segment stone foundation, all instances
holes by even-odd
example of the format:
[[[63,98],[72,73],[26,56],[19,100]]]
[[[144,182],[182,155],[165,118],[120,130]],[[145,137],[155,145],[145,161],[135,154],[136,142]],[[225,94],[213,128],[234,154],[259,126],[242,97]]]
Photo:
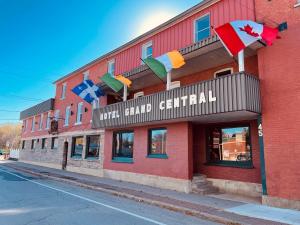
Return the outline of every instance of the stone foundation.
[[[262,204],[275,207],[286,208],[300,210],[300,200],[291,200],[282,198],[274,197],[266,195],[263,195],[262,198]]]

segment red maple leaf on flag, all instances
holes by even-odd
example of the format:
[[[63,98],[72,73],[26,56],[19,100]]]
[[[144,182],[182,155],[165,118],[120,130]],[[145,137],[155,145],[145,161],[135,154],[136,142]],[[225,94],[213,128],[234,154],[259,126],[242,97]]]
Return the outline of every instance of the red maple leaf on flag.
[[[258,37],[259,35],[259,34],[254,32],[252,27],[248,24],[247,25],[242,28],[242,27],[239,28],[240,30],[245,32],[249,35],[253,36],[254,37]]]

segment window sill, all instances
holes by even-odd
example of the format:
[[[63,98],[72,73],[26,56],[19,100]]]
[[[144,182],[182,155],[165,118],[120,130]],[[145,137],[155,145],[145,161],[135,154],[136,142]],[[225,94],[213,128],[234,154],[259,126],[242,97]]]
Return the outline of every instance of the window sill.
[[[121,163],[133,163],[133,158],[119,157],[114,157],[112,160],[112,162]]]
[[[297,2],[294,6],[294,8],[300,7],[300,1],[298,4]]]
[[[84,159],[88,160],[86,161],[99,161],[99,157],[88,157]]]
[[[252,169],[254,168],[253,164],[249,162],[250,163],[244,163],[228,162],[209,162],[205,163],[205,165],[210,166],[215,166],[230,167],[237,168]]]
[[[168,159],[168,158],[167,154],[150,154],[145,157],[149,158],[153,158],[164,159]]]
[[[82,125],[82,122],[77,122],[79,123],[74,123],[75,126],[80,125]]]
[[[82,160],[82,156],[71,156],[71,159],[76,160]]]
[[[68,127],[70,125],[68,124],[64,124],[63,127]],[[74,125],[76,125],[75,123]]]

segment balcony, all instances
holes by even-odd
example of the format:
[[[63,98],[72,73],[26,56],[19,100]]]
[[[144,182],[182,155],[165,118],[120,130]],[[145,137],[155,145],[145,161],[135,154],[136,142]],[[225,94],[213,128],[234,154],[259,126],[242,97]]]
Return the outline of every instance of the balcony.
[[[200,123],[207,123],[229,121],[247,120],[256,118],[261,111],[260,102],[260,92],[259,81],[257,77],[244,73],[236,73],[182,87],[167,91],[157,93],[139,98],[113,104],[94,110],[92,128],[107,128],[136,126],[149,124],[185,121],[194,121]]]
[[[54,109],[54,99],[52,98],[49,99],[43,102],[29,108],[25,110],[21,111],[20,116],[20,120],[26,119],[26,118],[34,116]]]

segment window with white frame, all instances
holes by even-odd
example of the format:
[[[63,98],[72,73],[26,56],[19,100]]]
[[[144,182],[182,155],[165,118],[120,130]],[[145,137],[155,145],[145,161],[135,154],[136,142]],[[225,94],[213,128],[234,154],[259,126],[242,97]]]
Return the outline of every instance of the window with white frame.
[[[23,129],[24,133],[27,129],[27,120],[24,120],[24,124],[23,127],[24,125]]]
[[[40,130],[42,130],[43,124],[43,112],[40,116],[39,129]]]
[[[78,103],[77,107],[77,111],[76,124],[81,124],[83,115],[83,103],[81,102],[79,103]]]
[[[70,106],[67,106],[65,112],[65,121],[64,119],[65,123],[64,121],[64,126],[68,126],[69,124],[69,120],[70,116],[71,108]]]
[[[46,125],[46,129],[49,129],[50,128],[51,114],[49,111],[47,115]]]
[[[85,71],[83,74],[83,78],[84,80],[88,80],[89,78],[89,70]]]
[[[60,110],[56,110],[55,113],[54,117],[57,122],[59,119],[60,114]]]
[[[114,76],[115,74],[115,60],[113,59],[109,61],[108,62],[108,73],[109,73]]]
[[[210,35],[210,16],[211,15],[207,14],[195,20],[194,25],[194,38],[195,42],[197,42],[209,37]]]
[[[61,99],[65,99],[66,95],[66,93],[67,83],[63,83],[62,85],[61,98]]]
[[[142,47],[142,59],[145,59],[153,56],[153,48],[152,41],[145,43]]]
[[[233,73],[233,68],[231,67],[227,68],[226,68],[216,71],[214,74],[214,78],[217,78],[223,76],[229,75]]]
[[[33,132],[35,129],[35,117],[33,117],[32,120],[32,124],[31,131]]]

